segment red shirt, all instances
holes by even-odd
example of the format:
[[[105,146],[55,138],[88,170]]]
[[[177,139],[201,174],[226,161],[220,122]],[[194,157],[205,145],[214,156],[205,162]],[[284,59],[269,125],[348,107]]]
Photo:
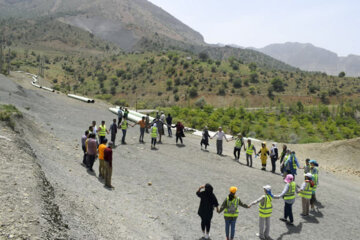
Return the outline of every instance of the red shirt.
[[[111,168],[112,166],[112,149],[108,147],[104,150],[104,159],[107,163],[108,161]]]

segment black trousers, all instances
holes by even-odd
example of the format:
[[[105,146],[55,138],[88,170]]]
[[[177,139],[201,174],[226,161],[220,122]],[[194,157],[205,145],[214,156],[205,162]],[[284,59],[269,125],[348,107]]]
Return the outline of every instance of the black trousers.
[[[87,167],[90,169],[92,169],[95,161],[95,157],[97,156],[93,155],[87,155]]]
[[[277,159],[275,158],[271,158],[272,168],[272,172],[274,173],[276,169],[276,163]]]
[[[252,155],[246,154],[247,166],[253,167],[252,166]]]
[[[211,218],[207,218],[207,217],[205,218],[201,217],[201,228],[204,233],[206,231],[208,233],[210,232],[211,224]]]
[[[179,139],[182,145],[183,143],[183,142],[181,134],[176,134],[176,142],[177,144]]]
[[[157,138],[152,138],[151,140],[151,144],[155,146],[153,147],[155,147],[157,140]]]
[[[118,117],[118,126],[119,128],[121,121],[122,123],[122,117]]]
[[[293,222],[293,218],[292,207],[293,204],[289,204],[285,202],[284,211],[284,218],[287,219],[289,217],[291,223]]]
[[[235,159],[239,159],[240,157],[240,152],[241,148],[238,148],[234,147],[234,153],[233,151]]]

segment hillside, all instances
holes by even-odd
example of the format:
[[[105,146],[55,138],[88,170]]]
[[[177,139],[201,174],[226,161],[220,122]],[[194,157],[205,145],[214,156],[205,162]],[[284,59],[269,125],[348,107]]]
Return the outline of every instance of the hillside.
[[[166,239],[189,240],[201,238],[200,219],[197,213],[200,200],[195,193],[199,186],[210,182],[220,203],[227,197],[229,186],[239,186],[238,195],[244,203],[248,204],[263,195],[262,185],[271,184],[273,194],[279,194],[284,188],[283,178],[279,174],[279,165],[274,174],[260,170],[261,164],[259,158],[254,158],[253,168],[247,167],[244,152],[241,153],[240,162],[234,161],[232,155],[234,142],[224,142],[224,156],[215,155],[216,140],[210,140],[208,151],[201,151],[199,146],[200,138],[187,133],[183,145],[176,145],[174,138],[164,137],[157,150],[150,150],[150,134],[145,134],[145,144],[138,144],[139,126],[128,128],[126,139],[128,143],[113,149],[113,166],[112,185],[116,188],[111,190],[104,187],[104,182],[98,178],[98,160],[94,166],[94,173],[88,171],[81,165],[83,153],[81,149],[80,138],[92,120],[106,120],[107,124],[116,116],[107,109],[111,106],[100,102],[88,104],[68,98],[63,94],[56,94],[31,87],[27,78],[23,81],[16,79],[11,80],[0,75],[0,94],[1,104],[12,104],[23,113],[23,119],[15,121],[17,133],[1,124],[1,135],[10,140],[1,139],[1,170],[0,181],[9,184],[1,184],[0,189],[5,200],[0,206],[1,239],[56,239],[106,239],[111,240]],[[305,157],[316,158],[320,165],[319,182],[316,209],[307,217],[301,217],[301,198],[298,196],[293,206],[294,218],[294,227],[276,220],[283,216],[283,200],[274,200],[270,235],[274,239],[291,240],[295,238],[301,240],[309,239],[309,234],[316,239],[356,239],[358,235],[356,229],[359,224],[358,214],[360,206],[353,198],[360,195],[359,178],[349,178],[351,171],[358,171],[359,141],[355,140],[331,144],[291,145],[291,149],[296,152],[302,168]],[[236,237],[243,239],[257,239],[255,234],[258,230],[259,213],[257,205],[248,209],[240,208],[239,220],[243,220],[237,227]],[[214,213],[211,234],[212,239],[222,239],[224,235],[224,221],[223,214]],[[299,168],[296,183],[301,186],[303,170]],[[342,171],[338,176],[327,169],[333,166]],[[121,132],[117,137],[116,144],[120,143]],[[143,199],[141,204],[133,203],[138,199]],[[258,150],[261,142],[255,142],[255,146]],[[271,167],[268,159],[267,171]],[[338,224],[340,218],[343,224]]]
[[[39,15],[43,19],[46,17],[52,21],[56,20],[79,28],[86,31],[99,38],[116,45],[127,52],[136,51],[162,51],[172,49],[187,51],[197,54],[201,52],[205,52],[212,58],[218,60],[226,59],[233,56],[240,59],[245,63],[249,63],[253,62],[262,67],[283,70],[294,71],[297,69],[256,51],[227,47],[222,48],[205,43],[201,35],[172,16],[158,7],[145,0],[137,0],[133,1],[125,0],[110,0],[100,1],[80,0],[76,1],[62,0],[31,0],[27,1],[19,0],[12,1],[6,0],[0,0],[0,19],[16,19],[18,18],[38,21]],[[52,31],[46,34],[52,34],[54,38],[62,34],[60,28],[56,32]],[[34,26],[29,26],[30,31]]]
[[[345,57],[340,57],[335,53],[325,49],[317,47],[311,44],[293,43],[288,42],[283,44],[273,44],[257,50],[270,56],[274,58],[284,62],[292,66],[297,67],[303,70],[310,71],[315,71],[324,72],[333,75],[337,75],[343,71],[349,76],[360,76],[360,56],[352,55]]]
[[[0,14],[2,18],[10,17],[31,18],[42,16],[53,16],[61,21],[84,29],[104,39],[115,43],[122,48],[129,51],[135,45],[137,41],[143,37],[149,37],[156,33],[175,40],[189,43],[204,44],[202,36],[160,8],[145,0],[98,0],[94,1],[86,0],[79,0],[75,1],[65,0],[28,0],[24,1],[20,0],[11,1],[7,0],[0,0]]]

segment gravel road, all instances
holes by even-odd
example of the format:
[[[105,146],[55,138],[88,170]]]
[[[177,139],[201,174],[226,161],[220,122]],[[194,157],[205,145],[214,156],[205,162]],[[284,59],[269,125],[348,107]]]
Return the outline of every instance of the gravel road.
[[[280,193],[284,186],[281,176],[260,170],[260,159],[255,159],[254,168],[249,168],[233,160],[232,155],[233,142],[225,144],[225,156],[221,157],[215,154],[215,141],[211,142],[209,152],[201,151],[198,137],[188,135],[184,140],[185,146],[176,146],[174,138],[165,138],[157,151],[150,151],[150,138],[147,134],[144,145],[138,143],[139,127],[129,128],[127,139],[128,144],[119,146],[114,151],[114,165],[112,183],[115,187],[113,191],[106,189],[96,176],[88,173],[81,164],[82,152],[79,139],[92,120],[99,122],[104,119],[108,126],[114,115],[107,110],[109,106],[103,103],[89,104],[68,98],[64,95],[32,88],[27,77],[21,74],[14,73],[11,79],[0,76],[0,103],[12,103],[24,113],[25,119],[18,122],[18,127],[22,129],[23,139],[33,150],[36,157],[34,161],[40,165],[46,179],[53,189],[54,197],[48,199],[53,207],[58,205],[58,211],[61,216],[61,224],[49,226],[40,222],[40,237],[50,228],[57,228],[58,234],[53,236],[65,239],[170,239],[194,240],[201,238],[200,221],[197,212],[199,201],[195,194],[198,187],[208,182],[212,184],[219,202],[223,201],[232,185],[239,186],[238,194],[244,203],[249,203],[262,195],[262,186],[268,184],[272,185],[274,194]],[[275,239],[358,239],[360,219],[357,215],[360,211],[360,192],[359,181],[346,179],[320,169],[320,184],[317,194],[319,202],[317,211],[307,218],[300,217],[301,207],[301,200],[298,196],[294,205],[295,227],[289,227],[279,220],[283,213],[283,200],[274,200],[270,236]],[[240,215],[237,221],[236,239],[257,239],[255,234],[258,230],[258,208],[254,207],[250,209],[240,209]],[[224,220],[222,215],[214,214],[212,225],[211,236],[213,240],[224,239]],[[43,211],[34,205],[34,215]],[[299,176],[296,181],[299,186],[302,182]],[[97,176],[97,161],[94,167]],[[10,193],[1,191],[2,196]],[[246,162],[241,155],[241,163]],[[46,217],[39,214],[38,219]],[[118,145],[121,133],[117,138]]]

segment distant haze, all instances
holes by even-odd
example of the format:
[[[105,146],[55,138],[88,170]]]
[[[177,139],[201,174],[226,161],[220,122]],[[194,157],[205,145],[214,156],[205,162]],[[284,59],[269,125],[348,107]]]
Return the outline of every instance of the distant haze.
[[[256,0],[252,1],[238,0],[225,0],[221,1],[215,0],[149,0],[170,13],[186,24],[198,31],[205,37],[205,41],[209,43],[214,43],[235,44],[246,47],[253,47],[260,48],[273,43],[296,42],[312,43],[317,46],[328,49],[342,56],[350,54],[355,54],[360,55],[360,32],[357,27],[360,26],[360,18],[357,16],[360,11],[360,1],[352,0],[276,0]]]

